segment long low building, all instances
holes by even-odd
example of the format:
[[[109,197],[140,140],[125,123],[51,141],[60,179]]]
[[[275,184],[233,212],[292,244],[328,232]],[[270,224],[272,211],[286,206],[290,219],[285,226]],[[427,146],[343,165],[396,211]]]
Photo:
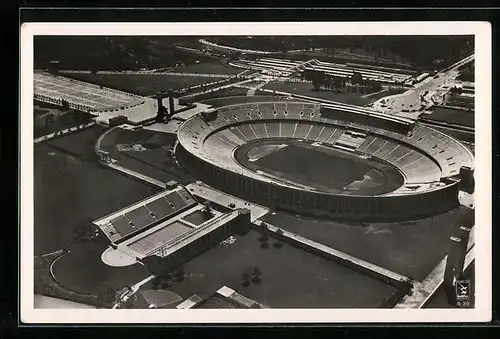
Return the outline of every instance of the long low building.
[[[271,58],[262,58],[254,61],[250,60],[240,60],[237,65],[243,67],[259,71],[270,71],[288,74],[289,75],[295,71],[314,70],[322,71],[332,76],[345,77],[351,77],[355,72],[359,72],[362,76],[365,79],[389,83],[404,83],[413,78],[410,74],[398,72],[397,70],[391,71],[387,69],[375,69],[358,65],[352,65],[324,62],[314,59],[305,62],[301,61]]]
[[[123,109],[138,106],[144,103],[144,99],[139,96],[116,90],[100,86],[45,72],[34,72],[34,98],[41,101],[55,104],[59,104],[64,100],[73,108],[90,111],[97,111],[113,109]]]

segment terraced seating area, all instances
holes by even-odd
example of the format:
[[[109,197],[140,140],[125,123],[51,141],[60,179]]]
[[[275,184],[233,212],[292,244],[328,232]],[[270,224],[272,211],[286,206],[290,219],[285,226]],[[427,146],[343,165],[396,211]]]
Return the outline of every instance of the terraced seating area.
[[[94,222],[113,243],[118,243],[132,234],[147,229],[195,204],[196,200],[184,189],[177,189],[172,191],[162,193],[146,199]]]
[[[289,138],[306,140],[312,143],[319,142],[324,144],[335,145],[378,158],[399,168],[406,178],[405,185],[412,185],[438,182],[441,178],[457,175],[461,166],[473,166],[473,156],[467,148],[451,137],[422,125],[416,125],[409,134],[398,133],[384,129],[351,121],[347,122],[339,119],[330,119],[320,116],[320,105],[300,102],[283,101],[227,106],[217,112],[217,118],[206,123],[199,115],[187,121],[179,131],[179,139],[182,145],[197,156],[229,170],[265,181],[273,181],[268,177],[263,177],[239,165],[233,158],[233,153],[236,148],[252,140],[274,138]],[[364,114],[360,111],[352,114]]]

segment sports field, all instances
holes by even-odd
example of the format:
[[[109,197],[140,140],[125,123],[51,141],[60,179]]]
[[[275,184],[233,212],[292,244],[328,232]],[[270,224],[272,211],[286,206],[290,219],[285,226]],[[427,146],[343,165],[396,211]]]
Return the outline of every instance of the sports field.
[[[181,183],[188,183],[194,180],[188,174],[180,170],[169,154],[169,150],[173,145],[175,141],[175,135],[142,129],[134,131],[117,128],[108,133],[101,143],[101,149],[110,152],[114,159],[118,160],[118,164],[163,182],[175,180]],[[135,151],[130,147],[134,145],[141,145],[141,150]]]
[[[380,194],[397,189],[403,183],[403,179],[396,169],[384,164],[369,160],[359,158],[353,155],[330,148],[321,148],[313,146],[305,142],[288,142],[287,146],[276,149],[262,156],[254,161],[249,161],[249,155],[259,144],[272,145],[271,141],[263,141],[244,145],[235,152],[235,157],[242,165],[255,171],[262,171],[264,175],[269,174],[275,177],[282,178],[287,181],[311,187],[325,192],[340,193],[352,183],[357,182],[359,188],[355,190],[360,194]]]
[[[313,97],[328,100],[336,101],[348,104],[352,104],[361,106],[370,104],[378,99],[374,98],[362,98],[361,95],[354,93],[341,93],[323,89],[317,90],[313,89],[312,83],[292,82],[288,83],[282,82],[272,82],[263,87],[266,89],[291,93]]]
[[[440,261],[445,255],[448,248],[448,240],[455,223],[461,213],[457,209],[434,217],[415,221],[392,223],[342,223],[331,221],[315,219],[280,212],[268,214],[261,219],[272,224],[349,254],[401,274],[420,280],[424,279]]]
[[[159,91],[165,91],[170,89],[174,90],[202,84],[209,83],[222,80],[220,78],[189,76],[183,76],[140,74],[122,74],[98,74],[94,75],[90,74],[75,74],[71,76],[80,80],[123,91],[133,93],[144,96],[152,95]]]
[[[381,302],[395,292],[395,288],[365,275],[286,244],[278,248],[273,245],[277,242],[271,238],[266,241],[268,247],[262,248],[263,241],[259,240],[260,234],[251,230],[245,237],[237,236],[234,244],[228,246],[220,245],[212,248],[184,265],[185,279],[181,282],[173,282],[167,289],[187,298],[193,295],[209,295],[224,285],[234,289],[249,298],[274,308],[288,308],[307,307],[311,308],[378,307]],[[262,273],[260,282],[251,282],[246,286],[243,282],[243,274],[257,266]]]
[[[89,222],[155,193],[157,189],[98,166],[93,153],[94,144],[98,137],[104,131],[99,127],[95,127],[45,143],[36,145],[34,152],[34,202],[35,223],[34,227],[35,247],[35,255],[54,251],[69,247],[73,244],[77,229],[87,226]]]
[[[335,156],[310,148],[303,147],[298,145],[290,145],[263,157],[256,161],[256,165],[271,169],[276,173],[284,174],[293,181],[305,184],[311,183],[325,187],[341,188],[356,180],[362,180],[364,175],[373,168],[367,164],[362,162],[355,162],[347,157],[341,156]]]

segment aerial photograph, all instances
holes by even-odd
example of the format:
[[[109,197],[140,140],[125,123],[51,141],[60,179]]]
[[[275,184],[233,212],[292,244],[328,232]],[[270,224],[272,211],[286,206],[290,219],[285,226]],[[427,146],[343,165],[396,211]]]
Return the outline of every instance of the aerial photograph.
[[[475,35],[463,35],[190,36],[49,36],[34,36],[33,75],[34,309],[425,309],[475,308],[475,264],[474,258],[475,80]]]

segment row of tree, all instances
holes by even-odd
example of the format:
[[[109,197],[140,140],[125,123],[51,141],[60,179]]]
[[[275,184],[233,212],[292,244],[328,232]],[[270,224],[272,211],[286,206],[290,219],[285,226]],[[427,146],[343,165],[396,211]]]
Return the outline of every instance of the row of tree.
[[[43,36],[34,39],[35,58],[35,68],[48,68],[54,71],[60,69],[118,70],[126,69],[133,70],[138,70],[142,68],[158,68],[174,66],[183,63],[187,64],[210,59],[200,55],[195,55],[178,50],[174,47],[186,41],[197,41],[193,37],[174,37],[170,38],[158,37],[94,37]]]
[[[380,82],[375,81],[363,78],[362,74],[358,72],[354,72],[351,77],[340,77],[327,74],[323,71],[311,70],[307,70],[302,73],[302,77],[307,80],[312,82],[313,87],[317,90],[321,88],[342,92],[345,92],[348,85],[355,86],[364,86],[369,87],[372,92],[379,92],[382,88]]]
[[[364,55],[383,58],[388,60],[408,62],[417,67],[432,67],[437,59],[445,64],[449,64],[474,51],[474,41],[472,36],[297,36],[283,37],[279,36],[269,37],[232,37],[210,37],[209,40],[220,44],[247,49],[261,50],[282,53],[288,50],[307,49],[311,50],[317,48],[324,49],[327,53],[334,54],[336,50],[346,49],[354,51],[359,50]]]
[[[257,266],[256,266],[252,268],[248,268],[243,272],[241,282],[242,286],[247,287],[252,283],[256,284],[257,285],[261,283],[261,279],[262,273],[261,269]]]

